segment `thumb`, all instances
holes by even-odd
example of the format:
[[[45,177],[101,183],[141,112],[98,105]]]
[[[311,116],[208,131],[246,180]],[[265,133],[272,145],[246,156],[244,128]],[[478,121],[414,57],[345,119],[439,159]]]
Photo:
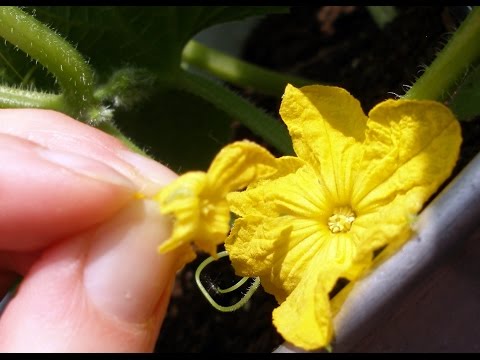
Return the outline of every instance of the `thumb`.
[[[17,294],[5,310],[0,322],[0,351],[93,352],[111,351],[130,352],[152,351],[166,310],[175,273],[177,253],[159,255],[156,251],[157,246],[169,236],[171,223],[159,213],[156,203],[150,200],[135,200],[107,222],[80,235],[61,241],[45,251],[23,280]]]

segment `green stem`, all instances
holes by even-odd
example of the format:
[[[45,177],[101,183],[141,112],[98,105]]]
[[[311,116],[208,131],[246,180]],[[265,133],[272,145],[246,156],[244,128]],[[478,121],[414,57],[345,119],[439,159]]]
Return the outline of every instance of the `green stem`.
[[[267,114],[237,94],[215,82],[187,71],[182,70],[179,75],[177,85],[182,89],[198,96],[204,99],[241,122],[256,134],[261,137],[284,154],[293,154],[292,144],[286,128],[281,122]]]
[[[132,140],[127,137],[111,122],[103,122],[95,126],[99,129],[117,138],[121,141],[131,150],[140,154],[144,156],[150,157],[147,153],[136,145]]]
[[[0,85],[0,108],[30,108],[49,109],[65,113],[65,102],[63,99],[63,95],[45,93],[27,90],[24,90]],[[136,145],[128,138],[111,122],[100,122],[96,127],[105,132],[117,138],[124,143],[127,147],[136,152],[145,156],[150,156]]]
[[[36,108],[56,110],[56,111],[65,112],[65,103],[62,95],[39,92],[14,88],[7,86],[0,86],[0,108]]]
[[[463,78],[468,68],[480,58],[480,8],[475,6],[471,12],[460,26],[455,32],[443,50],[439,53],[435,59],[422,75],[402,98],[405,99],[417,99],[444,100],[457,82]]]
[[[289,83],[298,87],[313,84],[310,80],[299,77],[284,74],[257,66],[228,55],[220,51],[208,47],[192,39],[185,47],[182,54],[182,61],[190,65],[200,68],[221,79],[241,87],[250,87],[265,94],[280,97],[284,92],[286,85]]]
[[[0,36],[22,50],[47,68],[56,78],[62,90],[66,102],[69,109],[68,114],[80,120],[89,120],[89,111],[96,103],[93,94],[94,77],[93,72],[78,51],[69,43],[45,25],[17,7],[3,5],[0,9]]]

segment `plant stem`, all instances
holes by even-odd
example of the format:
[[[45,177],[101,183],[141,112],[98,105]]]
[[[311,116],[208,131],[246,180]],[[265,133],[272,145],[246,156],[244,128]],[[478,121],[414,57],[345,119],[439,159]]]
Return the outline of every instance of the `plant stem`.
[[[103,122],[96,126],[96,127],[101,130],[115,137],[121,141],[131,150],[140,154],[144,156],[150,157],[145,151],[140,148],[130,139],[123,134],[113,123],[109,122]]]
[[[284,74],[257,66],[228,55],[220,51],[208,47],[196,41],[192,40],[187,43],[182,54],[182,60],[189,65],[200,68],[213,75],[221,79],[241,87],[250,87],[265,94],[280,97],[283,93],[287,84],[290,83],[296,87],[314,84],[310,80],[299,77]]]
[[[19,89],[0,85],[0,108],[36,108],[56,110],[56,111],[65,112],[65,103],[62,95],[39,92]]]
[[[93,107],[96,103],[93,94],[94,77],[93,72],[78,51],[69,43],[48,27],[17,7],[11,6],[1,6],[0,11],[0,36],[19,48],[46,67],[56,78],[62,90],[68,114],[80,120],[88,120],[89,113],[88,109]]]
[[[423,74],[402,98],[405,99],[426,99],[443,101],[458,81],[462,79],[469,68],[473,64],[480,58],[480,8],[475,6],[471,12],[455,32],[447,44]]]
[[[293,154],[292,144],[286,128],[283,124],[243,98],[230,90],[217,83],[198,75],[183,70],[180,71],[177,84],[180,89],[187,91],[204,99],[241,122],[255,133],[280,151],[284,154]]]
[[[48,109],[66,113],[65,108],[65,102],[62,94],[52,94],[32,91],[13,88],[8,86],[0,86],[0,108],[31,108]],[[100,122],[96,127],[105,132],[119,139],[130,149],[145,156],[150,156],[136,145],[127,137],[111,122]]]

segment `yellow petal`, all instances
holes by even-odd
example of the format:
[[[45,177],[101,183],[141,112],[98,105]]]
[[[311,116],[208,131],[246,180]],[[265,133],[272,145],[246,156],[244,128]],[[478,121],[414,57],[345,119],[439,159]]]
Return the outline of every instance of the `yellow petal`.
[[[367,118],[364,114],[358,101],[345,90],[337,87],[315,85],[303,87],[298,89],[288,84],[284,94],[280,110],[282,118],[288,127],[296,154],[311,165],[317,172],[318,179],[326,186],[327,190],[336,197],[338,202],[344,203],[349,199],[361,156],[361,144],[364,139],[365,126]]]
[[[352,266],[352,260],[356,257],[357,247],[354,233],[340,233],[325,235],[324,246],[317,249],[309,261],[304,264],[305,269],[296,287],[289,294],[285,301],[273,313],[273,321],[277,329],[286,340],[297,346],[307,350],[314,350],[329,345],[333,332],[332,323],[332,314],[329,299],[329,295],[341,276],[348,279],[351,275],[357,276],[360,270],[365,270],[365,266],[360,267]]]
[[[273,311],[273,322],[278,332],[282,335],[284,339],[296,346],[308,350],[314,350],[328,345],[332,339],[333,331],[333,326],[328,293],[323,286],[323,282],[321,272],[312,267],[306,272],[304,277],[295,289],[281,305]]]
[[[159,246],[159,252],[165,252],[170,251],[182,245],[194,242],[198,248],[214,256],[216,253],[216,246],[224,241],[230,229],[230,212],[227,201],[217,196],[209,197],[204,193],[209,193],[206,189],[207,184],[206,180],[207,176],[204,172],[189,172],[181,176],[165,187],[158,193],[154,199],[158,202],[161,213],[173,215],[174,220],[174,224],[171,237]]]
[[[174,270],[175,268],[175,272],[181,271],[184,267],[187,264],[191,262],[196,259],[196,253],[193,249],[191,245],[187,244],[185,244],[180,246],[175,249],[177,255],[175,263],[173,267]]]
[[[431,101],[396,100],[388,100],[378,105],[370,112],[364,148],[365,152],[361,167],[363,171],[359,175],[353,194],[352,203],[359,211],[368,211],[393,201],[398,197],[403,198],[400,202],[409,213],[417,213],[426,201],[450,175],[458,158],[461,141],[461,134],[460,125],[450,110],[440,103]]]
[[[461,132],[459,124],[449,109],[437,102],[427,101],[388,100],[376,106],[370,113],[365,144],[365,153],[362,162],[363,170],[358,179],[353,193],[352,204],[356,209],[358,214],[357,224],[369,229],[372,234],[366,236],[370,250],[392,242],[403,242],[410,233],[410,219],[421,210],[424,204],[438,188],[450,175],[458,158],[461,141]]]
[[[288,236],[291,230],[290,226],[273,218],[273,224],[269,224],[264,218],[260,217],[237,218],[230,233],[225,242],[225,249],[228,251],[230,259],[237,275],[242,276],[260,276],[268,278],[273,270],[274,255],[278,248],[279,244],[288,241]],[[285,298],[286,294],[281,286],[277,288],[273,285],[269,292],[279,299]]]
[[[268,216],[273,217],[287,215],[293,215],[305,218],[325,219],[329,216],[332,209],[332,201],[327,196],[318,180],[314,171],[310,166],[306,165],[284,176],[277,177],[278,174],[264,181],[261,181],[248,188],[246,191],[230,193],[227,197],[231,210],[236,214],[242,216],[254,215],[257,216]]]
[[[210,204],[201,206],[201,216],[197,231],[193,239],[197,247],[215,257],[217,252],[217,245],[218,245],[224,242],[230,230],[230,211],[227,202],[224,200],[220,200],[212,203],[211,200],[205,200]]]
[[[171,214],[174,218],[174,224],[171,237],[159,246],[159,252],[165,252],[170,251],[186,243],[190,243],[195,235],[200,222],[200,208],[201,202],[199,196],[203,189],[206,183],[206,174],[202,172],[189,172],[179,177],[163,188],[154,198],[159,204],[159,209],[162,214]]]
[[[250,141],[238,141],[224,147],[216,156],[208,170],[208,188],[213,193],[226,195],[230,191],[243,189],[250,183],[255,180],[272,174],[276,171],[275,162],[275,158],[264,148]]]
[[[313,258],[320,254],[323,258],[321,265],[322,271],[329,273],[332,279],[326,286],[332,287],[344,268],[334,271],[332,266],[337,269],[340,262],[350,261],[355,253],[350,242],[347,249],[343,244],[343,239],[339,236],[333,236],[327,228],[314,219],[300,219],[289,216],[270,218],[249,216],[244,218],[237,219],[225,245],[237,274],[241,276],[259,276],[266,291],[273,294],[280,301],[298,285]]]

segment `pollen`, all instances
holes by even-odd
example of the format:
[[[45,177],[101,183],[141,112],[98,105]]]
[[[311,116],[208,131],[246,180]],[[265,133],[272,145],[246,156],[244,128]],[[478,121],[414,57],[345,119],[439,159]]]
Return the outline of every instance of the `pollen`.
[[[347,232],[349,231],[356,217],[355,213],[354,213],[350,207],[346,206],[342,206],[334,209],[333,214],[329,217],[328,222],[328,227],[332,233]]]

